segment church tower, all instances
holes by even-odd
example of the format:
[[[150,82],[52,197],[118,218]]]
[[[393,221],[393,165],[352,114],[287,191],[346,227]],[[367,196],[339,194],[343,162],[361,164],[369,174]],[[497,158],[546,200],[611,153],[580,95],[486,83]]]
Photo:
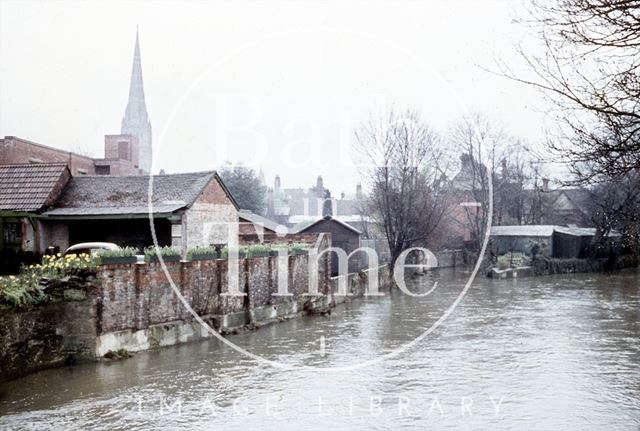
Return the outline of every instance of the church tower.
[[[149,120],[145,101],[142,72],[138,32],[136,29],[136,37],[128,101],[123,119],[121,125],[121,133],[135,136],[138,140],[139,146],[139,168],[145,173],[150,173],[152,160],[152,129]]]

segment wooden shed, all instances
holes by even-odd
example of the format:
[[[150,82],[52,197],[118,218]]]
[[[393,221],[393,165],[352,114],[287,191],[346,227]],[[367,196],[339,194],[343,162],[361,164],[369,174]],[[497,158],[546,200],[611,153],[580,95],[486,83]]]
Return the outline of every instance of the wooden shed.
[[[348,224],[330,216],[326,216],[299,230],[298,233],[327,233],[331,234],[332,247],[340,248],[344,250],[348,255],[359,248],[360,244],[360,238],[361,232]],[[360,256],[354,255],[349,261],[348,272],[356,272],[361,269],[363,260]],[[333,276],[338,274],[338,260],[334,254],[331,258],[331,268]]]

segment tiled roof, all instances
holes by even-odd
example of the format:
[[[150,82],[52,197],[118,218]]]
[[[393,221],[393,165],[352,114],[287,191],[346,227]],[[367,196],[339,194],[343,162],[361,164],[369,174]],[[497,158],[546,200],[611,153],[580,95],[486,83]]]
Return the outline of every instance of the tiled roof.
[[[0,165],[0,210],[11,211],[37,211],[50,204],[56,198],[53,194],[67,172],[67,167],[65,163],[39,163],[32,164]]]
[[[152,204],[154,213],[171,212],[192,205],[205,187],[216,175],[215,171],[206,172],[149,176],[79,176],[72,179],[53,209],[45,214],[60,216],[101,215],[138,214],[148,213],[148,195],[151,178],[153,182],[153,191]]]

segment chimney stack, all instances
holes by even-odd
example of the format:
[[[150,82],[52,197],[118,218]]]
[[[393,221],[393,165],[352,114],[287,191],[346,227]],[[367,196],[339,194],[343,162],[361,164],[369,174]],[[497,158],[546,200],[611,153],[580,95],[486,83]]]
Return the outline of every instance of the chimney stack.
[[[362,186],[359,182],[356,186],[356,199],[360,200],[361,198],[362,200]]]
[[[323,203],[323,207],[322,216],[325,217],[332,217],[333,215],[333,201],[335,201],[331,198],[331,194],[329,190],[327,190],[325,194],[325,197]]]
[[[546,192],[547,191],[549,191],[549,178],[543,178],[542,181],[542,190]]]

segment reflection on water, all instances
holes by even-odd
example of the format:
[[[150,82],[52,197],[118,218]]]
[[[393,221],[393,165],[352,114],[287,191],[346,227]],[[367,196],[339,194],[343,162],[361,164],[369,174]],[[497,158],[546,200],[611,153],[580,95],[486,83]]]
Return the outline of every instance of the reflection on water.
[[[396,291],[383,298],[360,300],[340,307],[330,316],[301,318],[232,337],[232,341],[257,354],[294,366],[309,365],[324,367],[325,371],[283,370],[258,364],[215,340],[142,353],[129,360],[45,371],[0,385],[0,428],[188,429],[382,429],[525,429],[636,430],[640,425],[640,274],[636,271],[607,274],[585,274],[514,280],[478,280],[448,320],[431,335],[404,353],[365,368],[333,373],[325,368],[359,363],[389,352],[416,337],[437,320],[462,289],[468,272],[441,270],[418,280],[413,289],[427,291],[437,279],[440,285],[428,298],[413,298]],[[320,349],[320,337],[325,337],[326,351]]]

